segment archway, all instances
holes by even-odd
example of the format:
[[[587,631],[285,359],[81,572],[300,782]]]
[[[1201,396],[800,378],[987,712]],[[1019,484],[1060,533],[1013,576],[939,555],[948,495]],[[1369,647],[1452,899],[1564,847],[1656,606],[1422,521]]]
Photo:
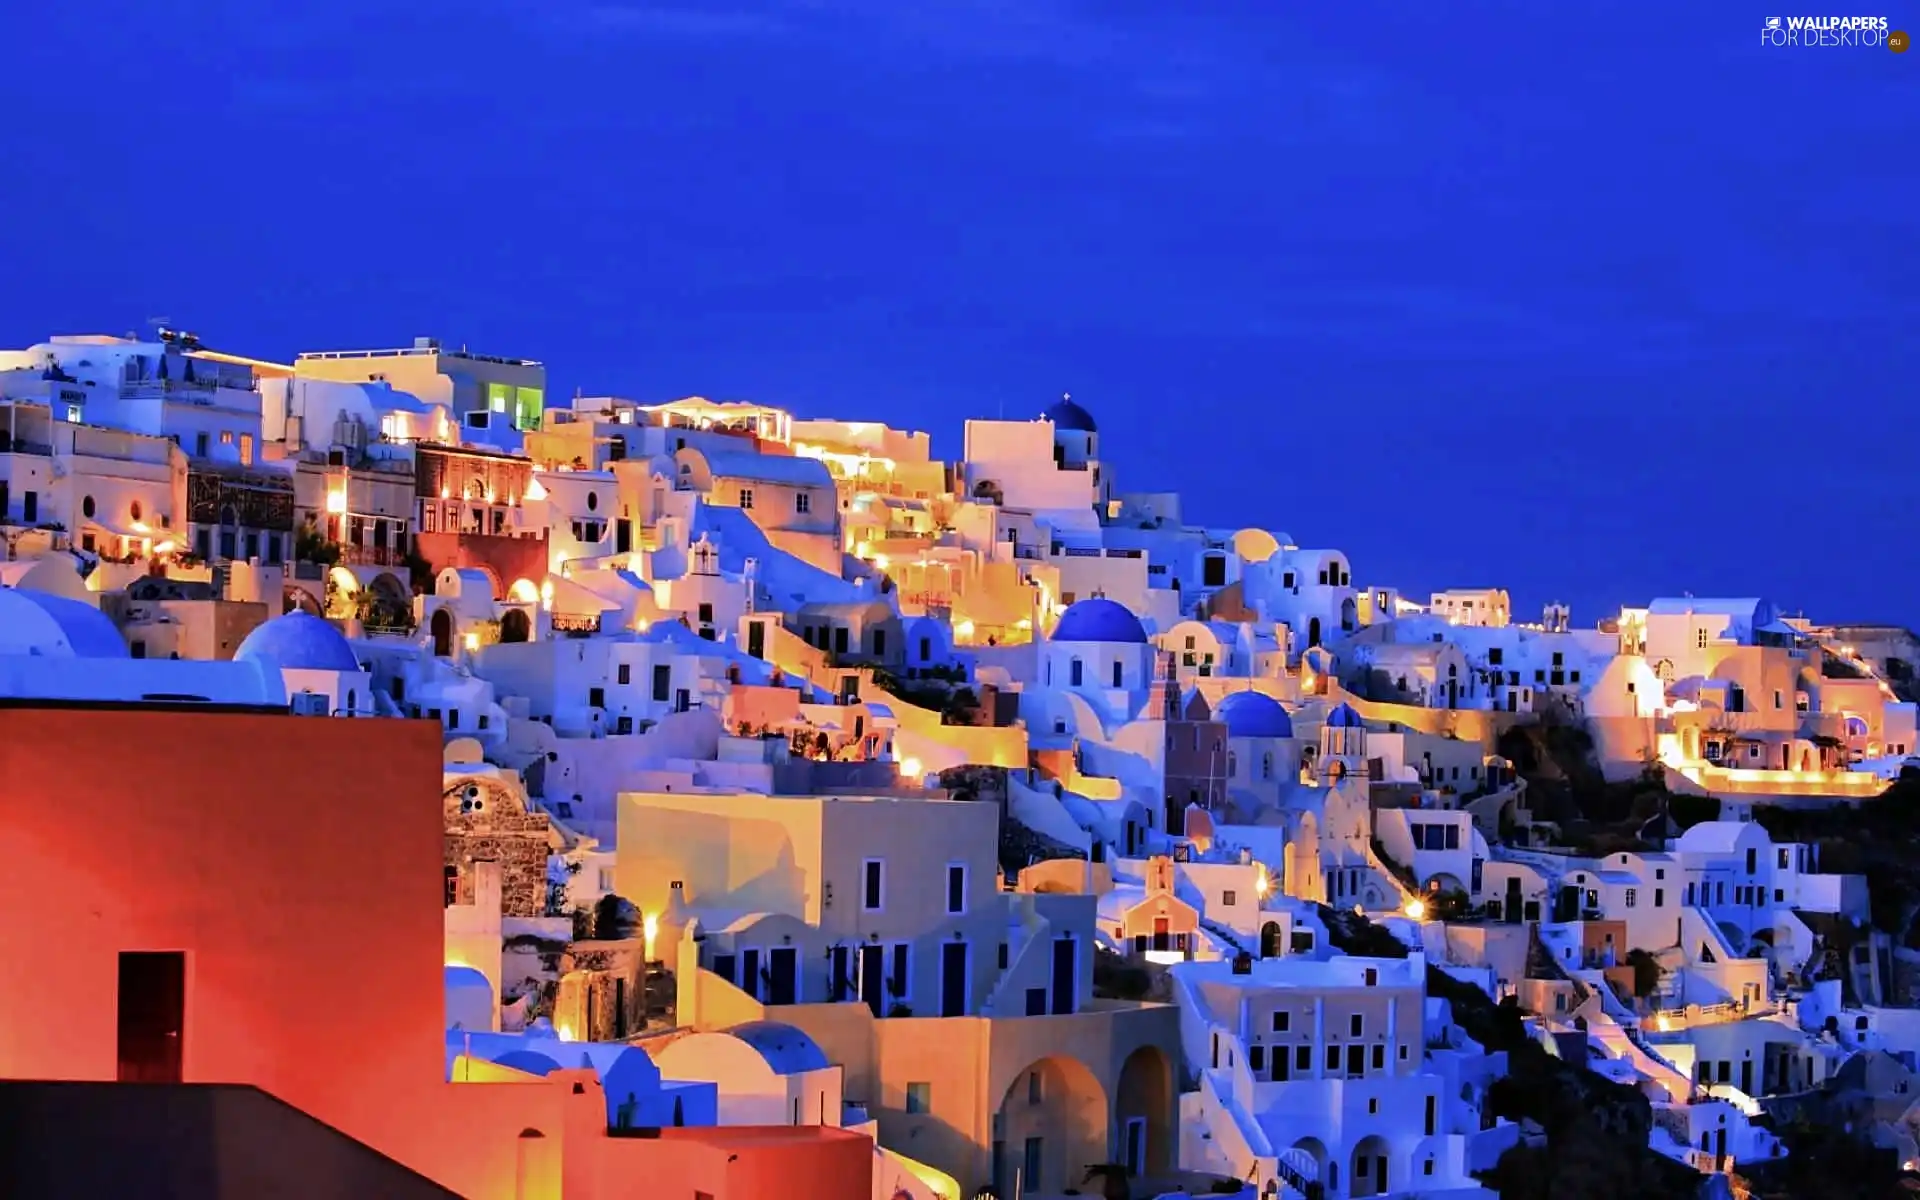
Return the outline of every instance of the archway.
[[[540,599],[540,589],[538,585],[526,578],[520,578],[515,581],[509,590],[507,596],[508,600],[517,603],[538,603]]]
[[[1263,924],[1260,933],[1260,957],[1267,958],[1280,956],[1284,951],[1281,943],[1282,929],[1277,922],[1270,921]]]
[[[996,1195],[1014,1196],[1016,1175],[1021,1182],[1020,1193],[1057,1193],[1080,1184],[1087,1166],[1109,1160],[1108,1104],[1104,1088],[1085,1065],[1062,1055],[1041,1058],[1014,1076],[997,1110],[993,1172]]]
[[[1153,1046],[1141,1046],[1126,1059],[1119,1073],[1114,1111],[1115,1129],[1114,1160],[1124,1164],[1135,1177],[1163,1175],[1172,1166],[1174,1134],[1174,1094],[1172,1068],[1163,1051]]]
[[[362,588],[360,581],[346,567],[334,566],[328,570],[325,583],[326,599],[326,615],[331,619],[359,617]]]
[[[1350,596],[1342,600],[1340,621],[1342,629],[1349,632],[1356,630],[1358,626],[1356,601]]]
[[[454,629],[454,620],[449,610],[443,606],[435,610],[430,622],[430,627],[435,656],[444,657],[451,657]]]
[[[1304,1137],[1278,1156],[1278,1173],[1283,1182],[1301,1195],[1312,1195],[1311,1185],[1324,1184],[1329,1189],[1337,1182],[1327,1178],[1328,1151],[1324,1143],[1313,1137]]]
[[[370,626],[386,629],[410,628],[413,623],[411,590],[390,572],[381,572],[370,581],[365,589],[365,599],[362,619]]]
[[[1308,647],[1320,646],[1322,640],[1321,623],[1320,618],[1314,617],[1309,621],[1308,632]]]
[[[531,636],[531,622],[525,610],[517,608],[505,610],[501,618],[499,639],[501,643],[523,643],[529,641]]]
[[[1350,1197],[1359,1198],[1385,1194],[1390,1188],[1389,1147],[1385,1139],[1378,1135],[1370,1135],[1359,1142],[1352,1155],[1350,1171]]]

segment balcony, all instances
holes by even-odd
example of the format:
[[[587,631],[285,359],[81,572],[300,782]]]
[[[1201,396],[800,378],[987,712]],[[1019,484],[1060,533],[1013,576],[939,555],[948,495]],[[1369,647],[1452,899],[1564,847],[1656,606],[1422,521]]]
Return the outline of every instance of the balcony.
[[[5,432],[0,432],[0,453],[14,453],[49,457],[53,454],[51,445],[8,436]]]
[[[407,559],[405,552],[389,547],[362,546],[348,544],[340,546],[340,564],[352,566],[368,566],[397,567],[406,565]]]

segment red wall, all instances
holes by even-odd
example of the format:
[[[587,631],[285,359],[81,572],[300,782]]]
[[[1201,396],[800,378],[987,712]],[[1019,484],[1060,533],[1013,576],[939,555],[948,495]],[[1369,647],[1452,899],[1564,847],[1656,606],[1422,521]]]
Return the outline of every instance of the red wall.
[[[444,1083],[441,731],[435,721],[325,719],[266,714],[0,706],[0,976],[0,1077],[78,1080],[115,1079],[118,953],[123,950],[187,951],[186,1081],[252,1083],[469,1196],[495,1194],[512,1179],[513,1137],[527,1124],[558,1120],[558,1100],[547,1087],[461,1087]]]
[[[496,600],[502,600],[515,581],[524,578],[539,584],[549,573],[549,546],[544,536],[535,538],[437,532],[415,535],[415,548],[420,557],[430,564],[434,575],[448,568],[491,570],[496,580]]]

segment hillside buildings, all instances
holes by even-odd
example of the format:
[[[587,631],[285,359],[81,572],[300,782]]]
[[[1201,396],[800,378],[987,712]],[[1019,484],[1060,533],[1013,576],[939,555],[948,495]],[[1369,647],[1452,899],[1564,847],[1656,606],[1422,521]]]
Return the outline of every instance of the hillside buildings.
[[[167,1105],[200,1105],[212,1137],[272,1141],[291,1170],[377,1195],[615,1196],[1056,1197],[1123,1170],[1135,1196],[1488,1196],[1481,1179],[1534,1130],[1492,1097],[1520,1045],[1634,1091],[1654,1113],[1643,1151],[1713,1174],[1787,1152],[1765,1115],[1822,1090],[1893,1088],[1914,1068],[1910,974],[1862,879],[1813,840],[1769,836],[1768,808],[1872,803],[1915,755],[1911,634],[1807,622],[1762,599],[1657,598],[1581,629],[1562,605],[1522,622],[1500,588],[1430,592],[1426,605],[1281,531],[1192,524],[1175,492],[1133,491],[1089,404],[1067,396],[1034,419],[969,420],[954,463],[924,433],[734,401],[549,400],[540,363],[442,347],[303,354],[287,365],[212,351],[188,333],[153,338],[57,337],[0,358],[0,673],[8,862],[0,941],[62,989],[14,988],[0,1044],[11,1103],[69,1139],[33,1161],[57,1186],[126,1187],[104,1164],[189,1154],[120,1137]],[[1529,785],[1539,755],[1584,736],[1592,775],[1641,796],[1600,835]]]

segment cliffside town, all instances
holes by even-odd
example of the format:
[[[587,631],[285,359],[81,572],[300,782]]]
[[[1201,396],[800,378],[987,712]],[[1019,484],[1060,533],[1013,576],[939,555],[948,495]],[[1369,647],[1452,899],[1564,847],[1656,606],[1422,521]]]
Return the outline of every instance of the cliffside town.
[[[1073,1195],[1179,1198],[1888,1196],[1920,1178],[1920,795],[1913,633],[1820,623],[1763,598],[1656,597],[1582,625],[1557,603],[1529,620],[1497,586],[1403,595],[1309,538],[1185,512],[1176,492],[1126,491],[1090,408],[1065,398],[1031,419],[966,421],[958,460],[935,459],[929,433],[714,400],[548,399],[544,365],[439,344],[254,360],[169,332],[154,339],[62,337],[0,356],[0,759],[9,870],[0,881],[0,939],[36,972],[0,999],[0,1098],[50,1133],[18,1178],[105,1195],[221,1139],[279,1147],[277,1171],[381,1195],[1027,1200]],[[210,1134],[166,1148],[111,1132],[160,1127],[192,1106]]]

